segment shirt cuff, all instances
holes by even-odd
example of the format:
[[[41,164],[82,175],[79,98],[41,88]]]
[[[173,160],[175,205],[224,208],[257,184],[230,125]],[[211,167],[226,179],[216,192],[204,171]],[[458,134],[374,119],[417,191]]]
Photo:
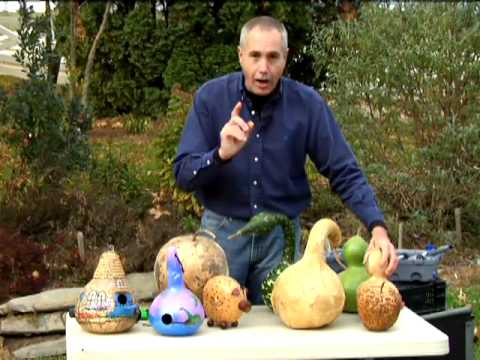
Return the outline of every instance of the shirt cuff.
[[[375,228],[376,226],[380,226],[383,227],[389,234],[389,232],[388,228],[383,220],[376,220],[372,222],[371,222],[368,227],[368,231],[371,233],[374,227]]]
[[[213,158],[215,162],[216,163],[222,165],[227,163],[231,161],[231,159],[226,159],[228,160],[221,159],[219,155],[219,148],[218,148],[214,151],[213,156]]]

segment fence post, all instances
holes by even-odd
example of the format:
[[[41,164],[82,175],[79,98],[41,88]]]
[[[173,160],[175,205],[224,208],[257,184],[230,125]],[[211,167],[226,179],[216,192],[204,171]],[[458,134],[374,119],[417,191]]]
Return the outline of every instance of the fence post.
[[[455,227],[456,237],[456,241],[458,245],[462,244],[462,237],[461,218],[461,208],[455,208],[454,212],[455,216]]]
[[[77,245],[80,258],[82,262],[85,262],[85,245],[83,232],[79,231],[77,233]]]
[[[403,228],[404,222],[402,221],[400,221],[398,227],[398,249],[403,249]]]

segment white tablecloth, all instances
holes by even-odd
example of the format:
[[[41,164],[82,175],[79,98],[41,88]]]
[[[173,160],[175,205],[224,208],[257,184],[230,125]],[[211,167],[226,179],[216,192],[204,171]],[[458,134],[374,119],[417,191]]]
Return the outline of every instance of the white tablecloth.
[[[324,328],[311,330],[293,330],[286,327],[281,323],[280,319],[263,306],[254,306],[250,312],[242,317],[238,327],[225,330],[217,328],[210,328],[204,323],[196,335],[187,337],[168,337],[157,334],[148,322],[140,321],[127,333],[104,335],[93,334],[83,331],[74,318],[67,316],[66,333],[67,360],[127,359],[131,360],[152,359],[172,360],[177,359],[222,359],[269,359],[273,360],[290,359],[332,359],[443,355],[449,352],[448,336],[407,308],[403,308],[395,325],[386,332],[370,332],[364,328],[357,314],[343,314],[332,324]]]

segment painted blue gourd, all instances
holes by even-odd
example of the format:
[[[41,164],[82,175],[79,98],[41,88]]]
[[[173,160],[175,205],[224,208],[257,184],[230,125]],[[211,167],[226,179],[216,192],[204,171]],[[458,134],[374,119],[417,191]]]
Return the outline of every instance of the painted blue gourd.
[[[169,248],[167,259],[168,283],[168,287],[157,296],[152,303],[149,309],[149,320],[155,331],[163,335],[174,336],[186,336],[195,334],[202,325],[205,318],[205,311],[200,301],[196,295],[185,286],[183,267],[178,257],[176,247]]]

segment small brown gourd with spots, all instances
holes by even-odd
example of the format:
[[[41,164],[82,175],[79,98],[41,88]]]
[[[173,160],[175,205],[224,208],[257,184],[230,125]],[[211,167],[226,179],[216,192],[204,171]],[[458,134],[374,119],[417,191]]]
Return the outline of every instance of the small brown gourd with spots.
[[[385,269],[386,265],[382,265],[382,253],[380,249],[373,249],[368,252],[367,257],[367,272],[372,275],[369,279],[362,283],[357,290],[357,303],[359,316],[364,326],[371,331],[385,331],[394,325],[398,318],[400,311],[403,306],[402,298],[396,286],[388,280],[385,274]]]
[[[206,315],[208,317],[207,326],[219,326],[223,329],[238,326],[238,322],[242,315],[251,310],[251,305],[246,296],[246,291],[236,280],[229,276],[219,275],[208,280],[203,290],[203,303]]]

